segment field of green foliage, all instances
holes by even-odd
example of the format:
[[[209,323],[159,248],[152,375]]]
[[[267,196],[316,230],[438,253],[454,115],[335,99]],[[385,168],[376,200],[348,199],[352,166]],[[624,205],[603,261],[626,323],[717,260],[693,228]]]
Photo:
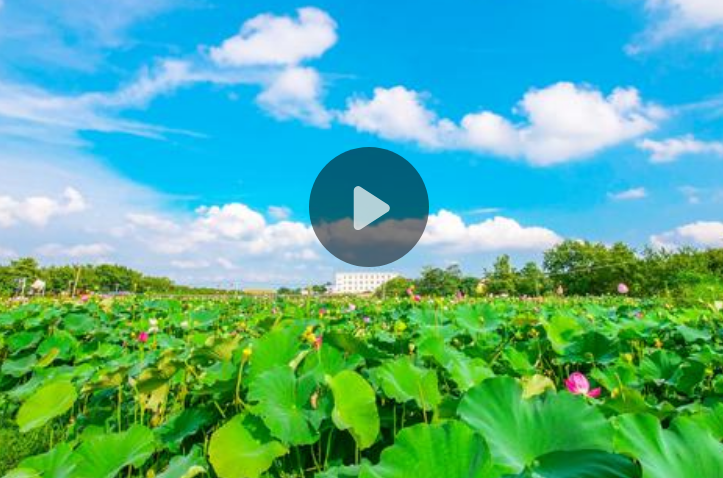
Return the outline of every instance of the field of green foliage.
[[[721,302],[683,308],[623,298],[518,300],[434,299],[412,296],[398,299],[305,299],[154,300],[135,298],[0,305],[0,476],[7,478],[217,477],[224,478],[288,477],[439,478],[537,477],[542,478],[723,478],[723,315]]]

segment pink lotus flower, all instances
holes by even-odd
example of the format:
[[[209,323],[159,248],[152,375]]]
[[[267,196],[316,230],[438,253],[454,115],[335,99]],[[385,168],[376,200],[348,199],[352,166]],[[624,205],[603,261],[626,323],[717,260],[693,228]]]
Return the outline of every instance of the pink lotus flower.
[[[624,283],[620,283],[619,285],[618,283],[617,289],[618,293],[622,295],[625,295],[629,293],[629,287]]]
[[[314,342],[314,346],[315,350],[319,351],[321,348],[323,344],[323,337],[322,335],[318,335],[315,340]]]
[[[148,332],[144,331],[142,332],[140,332],[138,336],[138,342],[142,343],[146,343],[148,341],[149,337],[149,336]]]
[[[406,289],[406,293],[408,296],[412,296],[414,293],[413,288],[410,287]]]
[[[356,305],[352,303],[351,302],[348,306],[348,311],[351,312],[355,311],[356,309]]]
[[[363,322],[366,324],[372,323],[371,322],[371,321],[370,317],[366,316],[363,318]]]
[[[596,388],[590,391],[590,384],[586,376],[579,372],[574,372],[565,382],[567,389],[573,394],[578,395],[582,395],[593,398],[599,397],[601,393],[601,388]]]
[[[413,300],[416,302],[420,302],[421,300],[421,296],[417,294],[418,295],[414,295]]]

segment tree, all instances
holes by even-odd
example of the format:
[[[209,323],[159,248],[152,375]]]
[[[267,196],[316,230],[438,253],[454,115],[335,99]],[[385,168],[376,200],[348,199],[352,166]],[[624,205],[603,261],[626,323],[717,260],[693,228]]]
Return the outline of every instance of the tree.
[[[521,295],[530,296],[539,296],[545,293],[548,288],[545,274],[535,262],[528,262],[519,272],[516,285],[516,292]]]
[[[492,272],[486,274],[486,289],[489,294],[507,294],[512,295],[516,293],[517,274],[511,263],[510,256],[505,254],[497,258],[493,266]]]
[[[422,271],[421,277],[416,282],[416,289],[419,294],[437,296],[451,296],[457,293],[460,289],[462,278],[462,271],[458,265],[452,265],[445,269],[430,267],[425,267]]]
[[[407,278],[401,277],[396,277],[386,282],[376,289],[374,293],[376,297],[403,297],[407,295],[407,290],[415,283]]]

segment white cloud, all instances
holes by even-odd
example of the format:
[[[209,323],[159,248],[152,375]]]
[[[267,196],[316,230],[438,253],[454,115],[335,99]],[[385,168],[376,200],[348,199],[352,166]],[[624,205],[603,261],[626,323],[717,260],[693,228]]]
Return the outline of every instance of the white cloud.
[[[115,0],[111,1],[79,0],[68,2],[49,0],[23,0],[10,2],[2,1],[0,20],[0,63],[9,68],[41,64],[45,72],[54,68],[74,69],[90,71],[105,63],[105,55],[111,50],[132,45],[134,41],[130,33],[133,27],[169,11],[190,5],[195,0]]]
[[[86,201],[79,191],[71,187],[66,187],[60,199],[53,198],[46,196],[30,196],[23,199],[16,199],[10,196],[0,196],[0,227],[11,227],[21,222],[40,227],[47,225],[53,217],[83,212],[87,207]]]
[[[244,23],[239,34],[224,41],[220,47],[215,47],[210,50],[210,56],[216,62],[224,66],[296,65],[306,60],[319,58],[337,42],[336,23],[327,13],[317,8],[309,7],[297,9],[297,18],[264,14],[253,18]]]
[[[630,88],[618,88],[607,96],[590,87],[566,83],[558,83],[544,89],[528,91],[515,110],[527,121],[518,123],[488,111],[466,114],[458,124],[439,116],[426,107],[420,94],[400,86],[389,89],[376,88],[372,100],[352,99],[340,117],[341,121],[361,131],[372,133],[387,139],[414,142],[424,147],[452,150],[466,150],[481,154],[491,154],[514,158],[520,157],[535,165],[547,166],[584,158],[652,131],[666,115],[662,108],[643,102],[637,90]]]
[[[329,113],[321,102],[323,95],[323,86],[321,76],[315,69],[306,67],[292,67],[284,70],[273,79],[257,97],[258,104],[277,118],[282,120],[293,119],[298,119],[310,124],[320,127],[328,127],[333,116]]]
[[[240,36],[227,40],[223,47],[206,50],[182,58],[165,58],[141,70],[134,80],[115,90],[68,94],[52,92],[35,86],[0,79],[0,136],[79,146],[84,144],[78,133],[85,131],[127,134],[159,139],[171,134],[195,134],[190,132],[124,119],[123,112],[147,107],[157,96],[170,94],[179,89],[198,84],[210,84],[225,87],[237,85],[253,85],[262,88],[256,103],[279,120],[297,119],[317,127],[328,127],[333,115],[323,107],[324,82],[320,73],[311,67],[298,65],[299,61],[317,58],[336,42],[335,23],[325,12],[312,8],[299,10],[299,21],[284,16],[262,15],[246,23],[241,31],[251,33],[248,43]],[[248,46],[257,58],[255,62],[246,57]],[[268,43],[268,49],[261,51],[259,45]],[[258,64],[269,64],[261,69]],[[240,42],[241,48],[232,47]]]
[[[685,246],[689,246],[709,248],[718,248],[723,247],[723,222],[707,221],[701,221],[681,226],[671,231],[656,235],[651,236],[651,242],[655,247],[670,250]]]
[[[562,241],[561,237],[551,230],[540,227],[526,227],[509,218],[498,216],[481,222],[466,224],[460,216],[446,210],[442,210],[429,216],[427,227],[419,244],[430,246],[436,246],[446,250],[468,252],[485,252],[507,250],[543,250],[551,247]]]
[[[185,270],[191,270],[204,269],[210,267],[210,262],[203,260],[172,260],[171,265],[175,268]]]
[[[285,206],[269,206],[267,210],[269,215],[274,219],[280,221],[287,220],[291,217],[292,213],[291,209]]]
[[[342,122],[355,128],[360,131],[371,133],[390,140],[415,142],[426,147],[441,147],[444,143],[443,134],[448,130],[454,130],[455,126],[448,120],[439,120],[434,112],[425,107],[422,95],[414,91],[409,90],[402,86],[397,86],[389,89],[381,88],[374,88],[373,98],[369,100],[362,98],[353,98],[348,101],[347,108],[339,117]]]
[[[637,200],[646,198],[648,194],[646,189],[642,187],[625,190],[615,193],[610,193],[609,197],[614,200],[621,201]]]
[[[657,47],[675,38],[698,32],[710,32],[721,29],[723,25],[723,4],[718,0],[645,0],[645,7],[651,21],[651,25],[629,45],[625,49],[631,54],[637,54]]]
[[[49,257],[66,257],[76,259],[92,258],[105,257],[112,253],[115,249],[110,245],[103,243],[79,244],[70,246],[66,246],[59,244],[51,243],[39,247],[36,251],[39,255]]]
[[[715,141],[706,142],[698,140],[693,135],[688,135],[676,138],[671,138],[660,141],[648,139],[643,139],[637,143],[638,148],[642,150],[650,153],[650,160],[654,163],[668,163],[676,161],[682,156],[691,155],[704,155],[723,156],[723,142]]]
[[[238,266],[231,261],[225,258],[218,258],[216,262],[220,266],[224,269],[228,271],[233,271],[238,269]]]

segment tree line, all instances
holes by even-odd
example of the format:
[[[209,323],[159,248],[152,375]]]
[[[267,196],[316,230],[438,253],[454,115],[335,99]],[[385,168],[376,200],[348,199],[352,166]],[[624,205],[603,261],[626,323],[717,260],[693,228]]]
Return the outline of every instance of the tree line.
[[[174,293],[207,292],[211,289],[197,289],[178,285],[168,278],[148,276],[124,266],[107,264],[95,265],[69,265],[41,267],[34,258],[20,258],[0,267],[0,296],[31,294],[34,281],[41,280],[45,285],[45,293],[55,295],[77,295],[90,292],[99,293],[131,292],[136,293]]]
[[[638,251],[623,243],[608,245],[592,242],[568,240],[546,251],[541,265],[531,261],[517,269],[508,255],[499,256],[491,268],[483,271],[481,277],[465,275],[459,266],[455,265],[445,268],[425,267],[417,279],[398,278],[387,283],[376,294],[405,295],[411,286],[418,295],[450,296],[455,294],[480,295],[539,296],[553,294],[577,296],[619,294],[621,290],[632,296],[649,297],[659,296],[723,300],[723,249],[702,250],[687,248],[671,251],[649,248]]]
[[[670,297],[723,300],[723,249],[702,250],[687,248],[671,251],[648,248],[638,251],[623,243],[608,245],[592,242],[568,240],[545,252],[542,264],[530,262],[517,269],[508,255],[499,256],[491,267],[478,276],[465,274],[457,264],[446,268],[425,267],[417,279],[397,278],[386,283],[376,294],[387,296],[404,296],[413,288],[414,294],[438,296],[480,295],[538,296],[557,294],[577,296],[618,294],[621,283],[629,295],[640,297],[666,296]],[[41,267],[34,258],[20,258],[0,267],[0,295],[11,295],[29,291],[32,283],[38,279],[44,281],[46,293],[57,295],[62,294],[129,292],[136,293],[218,293],[217,289],[180,286],[168,278],[147,276],[124,266],[107,264],[76,266],[72,265]],[[325,292],[327,285],[317,285],[311,291],[317,294]],[[300,289],[284,289],[276,292],[300,293]]]

